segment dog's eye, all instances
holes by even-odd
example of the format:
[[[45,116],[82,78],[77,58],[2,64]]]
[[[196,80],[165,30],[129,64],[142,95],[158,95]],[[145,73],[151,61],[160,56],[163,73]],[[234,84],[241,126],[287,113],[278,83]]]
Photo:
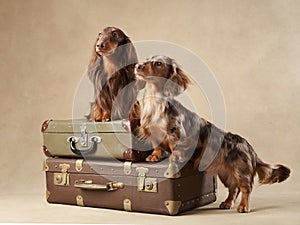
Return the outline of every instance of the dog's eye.
[[[102,33],[99,33],[98,37],[100,37],[98,38],[102,37]]]
[[[112,35],[114,38],[118,38],[118,36],[117,32],[113,32]]]
[[[154,65],[157,66],[161,66],[162,64],[162,62],[158,61],[159,62],[155,62]]]

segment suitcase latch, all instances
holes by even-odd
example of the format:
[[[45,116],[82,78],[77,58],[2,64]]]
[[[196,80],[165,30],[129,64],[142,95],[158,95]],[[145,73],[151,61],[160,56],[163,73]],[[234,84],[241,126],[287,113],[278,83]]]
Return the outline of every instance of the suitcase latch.
[[[59,166],[61,169],[61,173],[54,173],[54,185],[61,186],[69,186],[69,175],[68,170],[70,169],[70,165],[68,164],[59,164]]]
[[[136,170],[138,172],[137,183],[137,187],[138,191],[143,192],[157,192],[157,179],[155,178],[150,178],[146,177],[146,173],[147,174],[149,170],[147,168],[141,167],[137,167]]]

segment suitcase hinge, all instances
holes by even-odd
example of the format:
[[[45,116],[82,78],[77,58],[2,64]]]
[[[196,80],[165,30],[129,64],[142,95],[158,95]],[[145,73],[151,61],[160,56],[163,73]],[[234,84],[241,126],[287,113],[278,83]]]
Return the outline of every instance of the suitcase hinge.
[[[149,170],[147,168],[141,167],[137,167],[136,170],[138,172],[137,183],[137,187],[138,191],[143,192],[157,192],[157,179],[155,178],[147,178],[146,175],[147,174]]]
[[[61,186],[69,186],[69,175],[68,170],[70,169],[70,165],[68,164],[59,164],[59,166],[61,169],[61,173],[54,173],[54,185]]]

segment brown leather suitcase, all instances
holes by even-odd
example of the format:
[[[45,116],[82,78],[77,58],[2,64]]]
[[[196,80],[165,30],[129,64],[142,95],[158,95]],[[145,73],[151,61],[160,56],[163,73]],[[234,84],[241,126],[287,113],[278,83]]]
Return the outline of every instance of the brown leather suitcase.
[[[57,158],[48,158],[44,164],[44,170],[46,173],[46,198],[49,203],[57,203],[74,205],[106,208],[130,211],[176,215],[182,212],[214,202],[216,199],[216,178],[203,172],[197,172],[189,162],[180,169],[180,165],[173,163],[169,164],[168,159],[158,163],[136,162],[124,162],[117,160],[106,161],[79,159]]]

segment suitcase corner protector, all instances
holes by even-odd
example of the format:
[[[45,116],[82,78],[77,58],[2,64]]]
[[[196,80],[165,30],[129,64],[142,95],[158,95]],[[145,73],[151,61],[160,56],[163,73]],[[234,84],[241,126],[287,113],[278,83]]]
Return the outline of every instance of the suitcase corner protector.
[[[51,193],[49,190],[46,190],[46,201],[49,202],[49,200]]]
[[[53,156],[47,147],[48,146],[43,145],[43,152],[46,157],[53,157]]]
[[[132,203],[130,199],[124,199],[123,202],[123,207],[125,211],[130,211],[128,212],[132,211]]]
[[[41,128],[41,132],[44,133],[48,127],[49,123],[53,120],[51,119],[47,120],[45,120],[42,124]]]
[[[49,171],[49,165],[48,167],[47,162],[45,159],[43,162],[43,171],[45,172]]]
[[[165,205],[168,210],[170,216],[171,215],[177,215],[179,212],[181,205],[182,207],[182,202],[180,201],[167,200],[166,202],[165,200]]]
[[[168,167],[164,174],[164,177],[172,179],[176,178],[180,178],[181,177],[181,173],[180,170],[176,164],[177,163],[171,162],[170,162]]]
[[[77,206],[85,207],[83,206],[85,206],[83,196],[81,195],[77,195],[76,198],[76,202]]]

